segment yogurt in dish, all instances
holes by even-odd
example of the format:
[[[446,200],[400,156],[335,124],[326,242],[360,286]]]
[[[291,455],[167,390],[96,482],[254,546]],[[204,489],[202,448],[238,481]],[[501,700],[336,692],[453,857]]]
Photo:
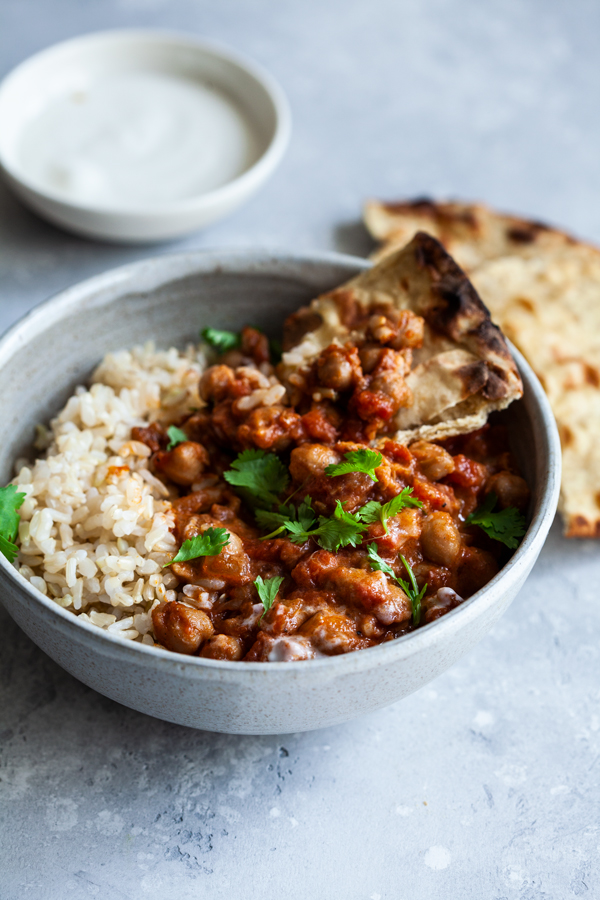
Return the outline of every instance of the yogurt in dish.
[[[207,83],[159,72],[123,71],[100,74],[82,89],[65,91],[43,105],[23,127],[17,151],[18,166],[41,188],[67,201],[114,208],[151,207],[192,198],[220,187],[236,178],[256,162],[260,154],[259,142],[251,124],[232,98]]]

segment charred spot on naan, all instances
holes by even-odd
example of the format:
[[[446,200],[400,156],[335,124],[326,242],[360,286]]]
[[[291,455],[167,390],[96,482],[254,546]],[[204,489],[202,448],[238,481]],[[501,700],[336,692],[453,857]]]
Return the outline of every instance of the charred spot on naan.
[[[418,239],[417,258],[420,264],[427,268],[432,279],[432,293],[441,301],[422,314],[430,327],[445,334],[458,344],[468,337],[475,340],[479,346],[482,356],[492,353],[512,364],[512,358],[501,331],[491,320],[490,313],[466,275],[446,252],[439,242],[425,233],[419,233],[414,237]],[[501,386],[504,382],[503,371],[498,369],[490,373],[499,384],[493,392],[496,399],[505,394]]]
[[[381,204],[382,208],[387,212],[396,215],[416,215],[430,220],[441,225],[458,225],[466,227],[476,232],[480,228],[480,224],[474,208],[463,204],[455,203],[440,204],[428,197],[422,197],[411,201],[390,202]]]
[[[600,538],[600,519],[593,521],[581,515],[575,515],[569,519],[567,529],[565,532],[565,537],[592,538]]]

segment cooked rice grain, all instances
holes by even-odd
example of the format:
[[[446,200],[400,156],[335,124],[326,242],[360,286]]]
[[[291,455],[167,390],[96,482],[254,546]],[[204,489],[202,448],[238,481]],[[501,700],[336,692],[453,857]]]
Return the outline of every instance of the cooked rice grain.
[[[131,428],[157,420],[169,424],[203,405],[197,389],[205,361],[201,351],[191,346],[183,353],[173,348],[158,352],[151,343],[128,351],[109,353],[94,372],[90,388],[79,387],[48,429],[38,427],[36,449],[47,449],[44,457],[29,465],[20,465],[14,481],[27,496],[20,510],[18,571],[39,591],[88,622],[122,638],[153,644],[150,611],[161,599],[176,599],[177,579],[162,566],[176,553],[176,541],[171,532],[173,515],[167,488],[148,470],[149,449],[131,438]]]

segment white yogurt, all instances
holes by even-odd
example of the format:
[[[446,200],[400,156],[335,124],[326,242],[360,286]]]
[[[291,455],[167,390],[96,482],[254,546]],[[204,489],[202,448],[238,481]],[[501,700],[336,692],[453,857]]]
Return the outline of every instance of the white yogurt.
[[[122,209],[160,206],[194,197],[220,187],[241,174],[255,162],[259,155],[258,142],[249,123],[232,99],[203,83],[158,73],[123,72],[100,77],[84,90],[68,92],[46,104],[23,128],[18,151],[18,167],[41,188],[71,202]]]

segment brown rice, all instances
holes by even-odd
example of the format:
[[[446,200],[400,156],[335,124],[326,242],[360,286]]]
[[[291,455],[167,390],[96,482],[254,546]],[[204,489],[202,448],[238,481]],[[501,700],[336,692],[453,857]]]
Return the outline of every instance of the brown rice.
[[[18,571],[38,590],[85,621],[125,638],[153,645],[150,610],[163,599],[176,599],[177,579],[164,566],[177,550],[171,529],[173,518],[167,487],[148,470],[149,447],[131,439],[131,428],[156,420],[169,424],[203,405],[198,393],[199,377],[206,364],[201,349],[157,351],[152,343],[142,347],[108,354],[95,371],[89,388],[79,387],[47,429],[40,426],[36,446],[46,452],[32,463],[19,460],[14,481],[27,496],[20,510]],[[266,383],[264,390],[274,390]]]

